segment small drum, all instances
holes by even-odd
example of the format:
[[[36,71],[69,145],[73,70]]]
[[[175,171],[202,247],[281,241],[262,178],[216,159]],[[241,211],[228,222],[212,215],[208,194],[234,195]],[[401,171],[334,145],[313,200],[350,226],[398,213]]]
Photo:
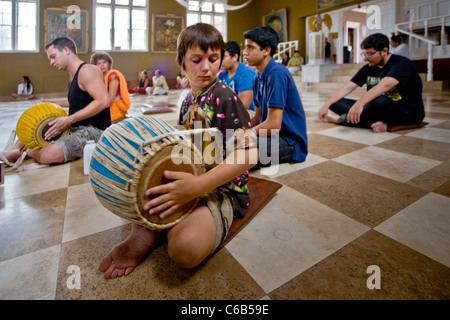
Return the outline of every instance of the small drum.
[[[169,182],[163,175],[164,170],[181,171],[197,175],[205,172],[200,151],[191,142],[189,136],[177,134],[175,129],[164,121],[160,119],[148,116],[142,116],[127,119],[112,125],[104,131],[93,153],[89,171],[91,185],[98,199],[103,206],[116,215],[153,230],[160,230],[172,227],[188,215],[198,203],[198,198],[184,205],[171,215],[163,219],[156,215],[149,215],[143,208],[144,204],[151,200],[143,194],[150,188]],[[184,152],[178,152],[181,148]]]
[[[67,116],[67,113],[59,105],[52,103],[40,103],[26,110],[19,118],[16,127],[16,133],[19,140],[25,145],[24,150],[29,148],[36,149],[44,147],[48,145],[53,141],[57,140],[69,133],[69,129],[63,132],[53,139],[48,141],[44,139],[45,134],[51,126],[47,125],[56,118],[63,116]]]

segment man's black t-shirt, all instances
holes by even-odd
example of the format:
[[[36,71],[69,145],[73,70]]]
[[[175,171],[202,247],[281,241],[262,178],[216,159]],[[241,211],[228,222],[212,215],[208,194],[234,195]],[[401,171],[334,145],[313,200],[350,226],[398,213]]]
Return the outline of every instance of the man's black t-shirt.
[[[68,96],[69,106],[69,115],[73,114],[87,106],[87,105],[93,101],[93,99],[88,92],[81,89],[78,85],[78,74],[80,70],[86,63],[86,62],[80,65],[73,79],[69,84]],[[95,127],[104,130],[111,125],[110,111],[109,107],[103,110],[97,114],[91,117],[72,124],[72,127],[83,126],[90,124]]]
[[[380,82],[385,77],[391,77],[399,81],[399,84],[384,95],[388,96],[393,101],[399,102],[410,112],[416,114],[419,118],[423,118],[425,114],[422,93],[423,86],[422,81],[415,67],[409,59],[398,55],[393,54],[385,65],[381,69],[377,66],[371,67],[367,65],[361,68],[355,76],[350,80],[360,87],[367,83],[367,90],[369,90]]]

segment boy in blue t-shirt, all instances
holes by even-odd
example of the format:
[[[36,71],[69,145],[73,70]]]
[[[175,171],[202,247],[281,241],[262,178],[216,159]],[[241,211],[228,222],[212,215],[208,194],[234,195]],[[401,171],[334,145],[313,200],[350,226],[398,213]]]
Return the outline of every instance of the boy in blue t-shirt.
[[[253,79],[256,73],[253,69],[240,62],[239,63],[240,53],[240,48],[237,42],[233,41],[228,41],[226,44],[225,52],[221,67],[223,71],[221,71],[218,77],[221,81],[231,88],[238,96],[244,105],[249,110],[254,111],[253,96]]]
[[[256,67],[257,75],[253,81],[253,99],[255,106],[255,114],[252,119],[252,128],[258,133],[258,147],[260,151],[260,165],[273,164],[274,155],[278,154],[278,163],[293,162],[304,162],[308,152],[305,114],[298,91],[292,76],[285,66],[274,61],[273,56],[277,49],[278,41],[277,35],[273,29],[266,27],[259,27],[248,31],[245,35],[245,45],[244,56],[249,65]],[[271,145],[278,142],[278,148]],[[266,156],[270,157],[270,163],[268,163]],[[279,139],[275,141],[278,133]]]

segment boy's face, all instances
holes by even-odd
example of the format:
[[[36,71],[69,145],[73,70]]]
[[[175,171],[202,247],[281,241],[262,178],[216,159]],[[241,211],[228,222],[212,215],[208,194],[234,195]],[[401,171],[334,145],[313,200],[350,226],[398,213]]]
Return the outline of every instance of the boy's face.
[[[186,53],[184,61],[184,70],[189,80],[189,82],[193,91],[199,91],[210,85],[216,78],[220,67],[221,55],[220,49],[216,50],[209,48],[207,52],[205,52],[199,47],[189,47]]]
[[[98,66],[99,68],[103,74],[105,74],[109,71],[110,67],[109,62],[103,59],[99,59],[96,64],[97,68]]]
[[[244,57],[247,62],[249,66],[257,66],[261,64],[265,58],[267,53],[267,49],[265,50],[261,50],[261,47],[255,42],[249,39],[245,39],[245,49],[243,53]]]
[[[236,54],[233,58],[228,51],[225,51],[224,56],[222,63],[222,67],[220,67],[224,70],[231,70],[237,60],[237,56]]]

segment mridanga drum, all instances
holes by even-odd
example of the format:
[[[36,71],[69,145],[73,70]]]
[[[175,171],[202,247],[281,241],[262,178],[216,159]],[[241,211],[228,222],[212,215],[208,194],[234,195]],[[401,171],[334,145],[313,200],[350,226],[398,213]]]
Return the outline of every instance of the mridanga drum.
[[[50,128],[49,123],[59,117],[68,115],[61,106],[53,103],[41,103],[36,105],[35,105],[25,111],[18,120],[16,127],[16,133],[18,138],[24,145],[23,150],[29,149],[38,149],[47,146],[53,141],[57,140],[68,134],[70,129],[64,131],[56,137],[50,140],[45,140],[44,137],[49,128]]]
[[[12,131],[5,148],[7,150],[13,147],[16,136],[24,146],[21,151],[22,153],[20,157],[13,163],[4,157],[2,159],[9,167],[4,171],[14,171],[18,169],[29,152],[35,150],[42,148],[63,137],[69,133],[70,128],[67,129],[54,138],[49,140],[45,140],[45,134],[50,128],[50,122],[59,117],[67,116],[66,111],[58,105],[53,103],[41,103],[31,107],[24,112],[19,118],[16,125],[16,129]]]
[[[89,173],[91,185],[100,203],[107,209],[116,215],[153,230],[161,230],[172,227],[186,217],[197,205],[198,199],[192,200],[167,217],[162,219],[157,215],[151,215],[143,209],[144,204],[151,200],[144,194],[149,188],[169,182],[163,175],[164,170],[181,171],[197,175],[204,173],[205,169],[203,165],[201,152],[193,145],[189,137],[181,134],[172,134],[177,132],[175,128],[159,118],[146,116],[125,119],[118,123],[112,125],[104,131],[93,153]],[[183,152],[178,152],[182,148]]]

